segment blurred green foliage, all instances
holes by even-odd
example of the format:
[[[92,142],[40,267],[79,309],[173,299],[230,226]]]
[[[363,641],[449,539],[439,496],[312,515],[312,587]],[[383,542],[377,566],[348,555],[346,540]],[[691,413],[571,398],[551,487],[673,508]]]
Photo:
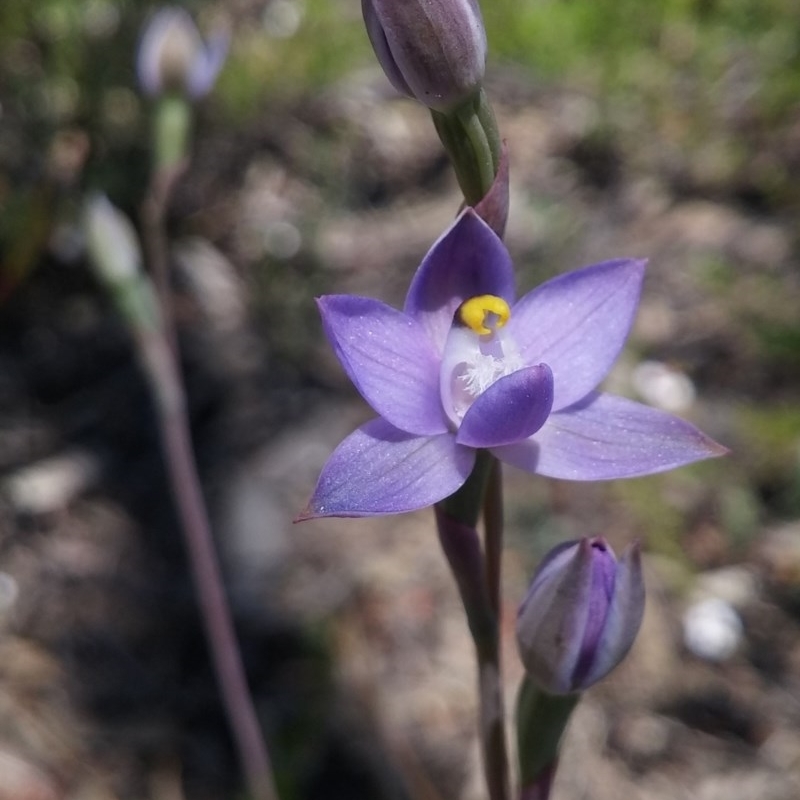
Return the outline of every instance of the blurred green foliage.
[[[483,6],[494,60],[526,65],[540,83],[566,82],[598,100],[598,130],[611,129],[634,159],[648,164],[679,160],[684,180],[705,190],[738,192],[773,207],[798,202],[798,194],[790,176],[794,163],[792,127],[800,106],[800,3],[793,0],[525,0],[496,0]]]
[[[260,26],[248,27],[237,32],[235,45],[218,84],[217,94],[222,107],[235,118],[242,119],[269,108],[269,104],[321,88],[338,80],[358,66],[368,62],[370,51],[360,14],[360,5],[349,2],[332,3],[328,0],[306,0],[302,2],[279,0],[265,7]]]
[[[796,103],[800,88],[800,15],[800,4],[793,0],[557,0],[497,0],[483,5],[493,56],[527,65],[549,79],[571,76],[596,92],[637,91],[647,98],[665,103],[681,99],[684,79],[690,79],[699,93],[716,102],[719,82],[738,62],[747,73],[739,76],[757,90],[765,107],[779,111],[783,102]]]

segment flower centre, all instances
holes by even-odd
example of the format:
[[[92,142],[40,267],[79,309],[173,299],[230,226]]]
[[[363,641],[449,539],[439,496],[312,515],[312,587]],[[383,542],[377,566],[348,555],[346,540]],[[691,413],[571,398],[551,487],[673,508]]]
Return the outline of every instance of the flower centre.
[[[440,391],[444,410],[451,422],[457,427],[476,398],[499,379],[516,371],[524,366],[516,346],[502,329],[511,316],[511,310],[504,299],[491,295],[483,295],[466,300],[459,308],[445,344],[440,375]]]

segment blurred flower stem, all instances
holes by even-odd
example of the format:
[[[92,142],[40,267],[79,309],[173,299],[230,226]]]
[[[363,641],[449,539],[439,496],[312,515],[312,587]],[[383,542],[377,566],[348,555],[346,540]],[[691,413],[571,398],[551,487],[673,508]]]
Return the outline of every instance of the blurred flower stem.
[[[103,282],[135,339],[136,351],[152,392],[167,470],[189,556],[189,564],[199,600],[201,614],[225,708],[252,800],[277,800],[270,761],[247,684],[219,565],[192,447],[186,395],[179,364],[169,309],[167,247],[163,221],[171,186],[177,175],[162,176],[156,171],[148,200],[144,239],[163,293],[160,299],[151,278],[143,269],[142,248],[131,221],[102,194],[91,195],[85,206],[84,227],[88,255],[99,279]]]
[[[162,322],[159,332],[139,342],[146,370],[158,403],[157,411],[161,440],[172,490],[178,510],[206,634],[215,671],[226,711],[252,800],[277,800],[270,758],[248,686],[216,552],[207,509],[202,492],[191,440],[185,391],[180,371],[170,289],[168,248],[165,227],[165,217],[172,190],[185,171],[187,159],[155,168],[142,210],[144,248],[159,298]]]
[[[227,31],[217,30],[205,43],[189,14],[183,8],[167,6],[156,11],[145,26],[137,54],[137,72],[141,90],[154,100],[152,111],[153,168],[141,211],[143,246],[158,299],[158,325],[147,328],[133,323],[142,358],[157,404],[157,414],[170,483],[179,514],[208,643],[223,702],[252,800],[277,800],[270,759],[247,682],[214,543],[193,450],[172,305],[168,242],[165,222],[171,195],[188,168],[195,102],[210,91],[225,60],[229,41]]]
[[[142,233],[143,244],[149,269],[157,291],[163,322],[163,328],[173,354],[178,354],[172,306],[172,296],[169,269],[169,256],[165,228],[165,220],[169,199],[174,188],[188,167],[188,159],[184,158],[154,169],[141,209]]]
[[[158,416],[162,446],[166,457],[170,482],[184,534],[202,618],[225,708],[253,800],[277,800],[272,771],[263,736],[248,687],[215,549],[206,506],[201,490],[190,435],[184,390],[174,355],[166,337],[158,337],[143,345],[146,367],[158,399]]]

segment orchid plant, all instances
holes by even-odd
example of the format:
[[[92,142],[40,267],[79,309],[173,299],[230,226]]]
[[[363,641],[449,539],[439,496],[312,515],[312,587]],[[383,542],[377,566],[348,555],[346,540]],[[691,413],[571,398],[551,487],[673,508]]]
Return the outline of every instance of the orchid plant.
[[[395,88],[427,106],[464,195],[464,209],[430,249],[413,278],[401,311],[373,298],[334,294],[317,299],[324,330],[345,372],[377,416],[348,436],[327,460],[301,520],[332,516],[357,517],[402,513],[433,506],[440,541],[453,573],[476,647],[481,707],[479,729],[489,800],[506,800],[511,796],[499,652],[499,609],[502,514],[501,462],[540,476],[577,481],[611,480],[652,474],[725,453],[725,449],[687,422],[648,406],[597,390],[623,349],[637,310],[645,269],[643,259],[619,259],[598,263],[557,277],[516,299],[513,264],[502,240],[508,209],[508,161],[483,85],[486,43],[477,0],[361,0],[365,24],[377,58]],[[516,708],[520,800],[548,799],[557,767],[560,739],[581,691],[608,674],[627,654],[639,629],[645,607],[639,546],[631,546],[618,561],[605,538],[590,536],[561,544],[544,558],[519,609],[517,632],[520,656],[526,672]],[[476,528],[482,517],[483,543]]]
[[[501,462],[543,477],[580,481],[610,480],[652,474],[724,453],[725,449],[688,423],[656,409],[597,390],[623,349],[637,310],[646,264],[640,258],[605,261],[557,277],[516,299],[514,269],[503,239],[509,204],[508,158],[483,83],[487,46],[478,0],[362,0],[363,19],[377,58],[395,88],[427,106],[465,198],[461,212],[426,254],[411,282],[402,311],[366,296],[330,295],[318,299],[324,330],[347,375],[377,416],[347,437],[331,455],[299,520],[396,514],[432,507],[440,543],[458,588],[476,650],[480,707],[479,735],[489,800],[510,800],[512,782],[507,753],[499,632],[503,526]],[[89,254],[130,325],[156,400],[163,446],[181,516],[206,629],[231,726],[253,800],[276,800],[271,763],[247,687],[193,458],[171,313],[165,217],[172,190],[187,166],[194,104],[211,89],[227,54],[228,34],[218,31],[205,43],[186,11],[170,7],[154,14],[141,40],[136,67],[142,92],[153,100],[153,169],[142,212],[142,245],[129,221],[101,195],[87,203],[85,226]],[[618,559],[602,535],[557,545],[542,561],[518,610],[517,639],[525,672],[516,707],[518,798],[544,800],[550,796],[563,731],[582,691],[609,673],[629,651],[643,618],[644,588],[639,547],[633,544]]]

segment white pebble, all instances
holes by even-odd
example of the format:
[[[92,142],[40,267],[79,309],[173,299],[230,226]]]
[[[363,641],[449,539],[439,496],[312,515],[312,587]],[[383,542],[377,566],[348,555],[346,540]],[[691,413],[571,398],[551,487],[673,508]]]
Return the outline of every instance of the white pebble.
[[[692,381],[686,374],[663,363],[655,361],[644,361],[635,368],[632,375],[632,383],[638,394],[648,403],[670,412],[684,412],[689,409],[694,401],[696,392]]]
[[[718,662],[726,660],[734,654],[743,637],[743,626],[739,615],[729,603],[717,598],[711,598],[696,603],[689,607],[683,618],[683,633],[685,646],[695,655],[705,660]]]

